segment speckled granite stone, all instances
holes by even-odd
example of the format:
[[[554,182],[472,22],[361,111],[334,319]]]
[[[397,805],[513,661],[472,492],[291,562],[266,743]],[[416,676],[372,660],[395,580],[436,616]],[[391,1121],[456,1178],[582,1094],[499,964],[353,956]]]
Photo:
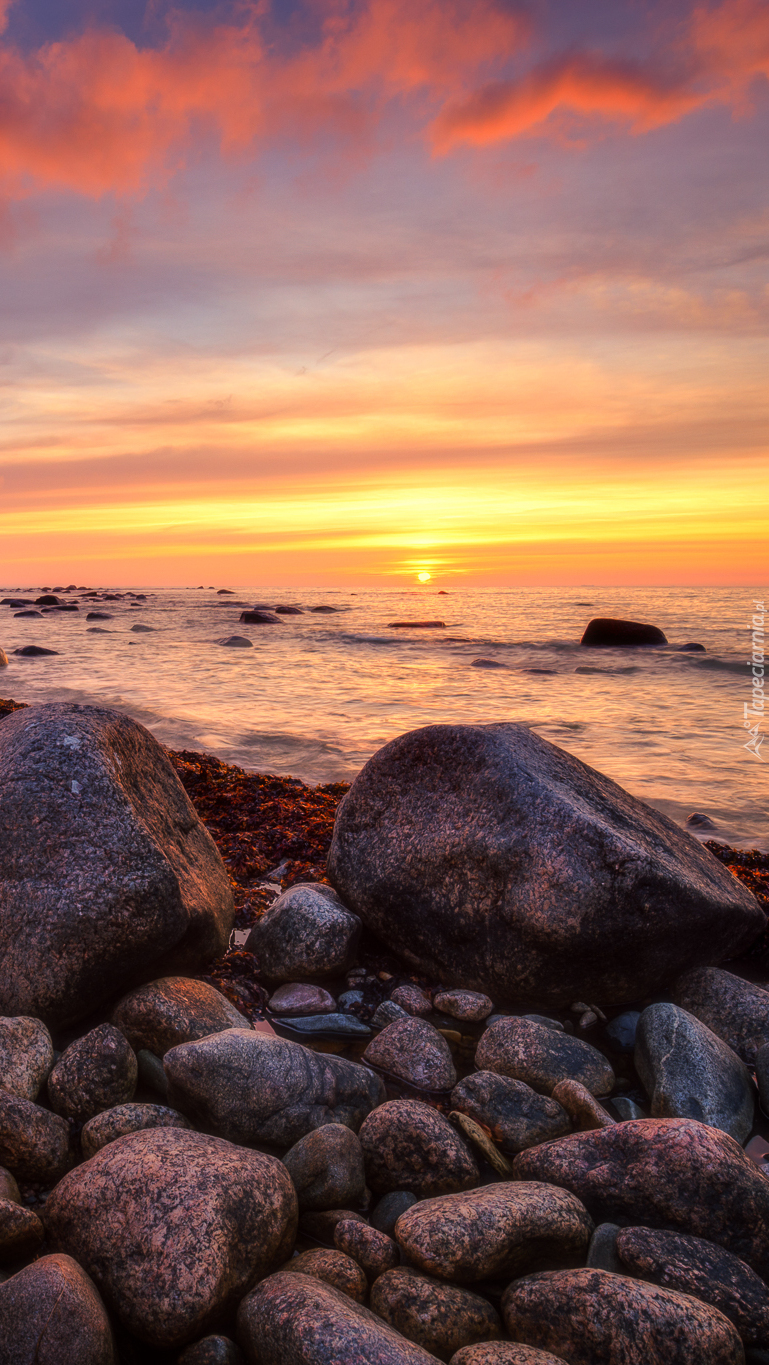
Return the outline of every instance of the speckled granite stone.
[[[388,1024],[368,1046],[363,1055],[363,1060],[421,1089],[433,1091],[451,1090],[457,1078],[450,1048],[438,1030],[425,1020],[417,1017],[407,1017]]]
[[[19,1180],[51,1185],[68,1171],[73,1161],[68,1124],[64,1119],[37,1105],[0,1089],[0,1162]]]
[[[745,1261],[765,1279],[769,1274],[769,1183],[734,1140],[721,1131],[689,1119],[643,1119],[619,1123],[607,1129],[573,1135],[520,1154],[513,1161],[514,1179],[545,1181],[573,1191],[583,1202],[597,1222],[619,1222],[666,1228],[706,1238],[722,1246]]]
[[[50,1033],[40,1019],[27,1017],[0,1018],[0,1086],[11,1093],[34,1102],[53,1065],[54,1051]]]
[[[376,1195],[399,1189],[409,1191],[421,1198],[474,1187],[479,1181],[478,1165],[469,1149],[445,1118],[435,1109],[420,1101],[402,1099],[388,1102],[375,1109],[362,1124],[359,1135],[363,1149],[368,1184]]]
[[[148,1103],[129,1103],[104,1111],[90,1119],[83,1127],[80,1137],[83,1155],[87,1160],[107,1144],[130,1133],[152,1128],[165,1127],[188,1129],[192,1127],[188,1119],[177,1111],[167,1107]]]
[[[672,985],[669,995],[670,1000],[696,1017],[729,1046],[749,1065],[754,1065],[759,1048],[769,1040],[769,991],[758,984],[748,982],[727,971],[712,966],[686,972]]]
[[[500,1342],[491,1342],[463,1348],[452,1357],[448,1365],[566,1365],[562,1358],[536,1348],[514,1343]]]
[[[48,1198],[45,1215],[50,1243],[55,1249],[73,1255],[93,1277],[111,1310],[141,1341],[166,1348],[183,1346],[213,1327],[227,1311],[232,1311],[255,1280],[285,1259],[294,1242],[297,1214],[296,1197],[287,1171],[275,1158],[201,1134],[175,1129],[153,1129],[118,1138],[60,1182]]]
[[[112,1025],[103,1023],[69,1045],[50,1072],[47,1085],[48,1097],[54,1111],[78,1123],[84,1123],[102,1111],[132,1100],[136,1089],[138,1069],[135,1053],[121,1032]]]
[[[368,1294],[368,1280],[361,1266],[350,1256],[337,1249],[318,1248],[305,1250],[283,1265],[280,1270],[286,1272],[305,1274],[323,1281],[359,1303],[364,1303]]]
[[[475,1059],[476,1069],[495,1072],[524,1082],[540,1093],[550,1096],[558,1082],[567,1079],[577,1079],[594,1095],[608,1095],[614,1084],[614,1074],[609,1062],[598,1050],[584,1041],[553,1030],[532,1020],[521,1018],[507,1018],[499,1020],[486,1029],[479,1042]]]
[[[232,1028],[250,1028],[249,1022],[226,997],[208,983],[185,977],[166,977],[146,984],[124,996],[113,1010],[111,1021],[126,1037],[135,1051],[146,1049],[160,1058],[172,1047]]]
[[[323,883],[298,883],[280,895],[251,931],[245,947],[257,956],[263,976],[273,982],[322,979],[330,975],[341,975],[353,965],[362,929],[361,920],[344,905],[333,888]]]
[[[451,1092],[451,1108],[464,1113],[489,1130],[503,1152],[510,1155],[571,1132],[571,1120],[564,1108],[553,1099],[540,1095],[524,1082],[489,1071],[478,1071],[467,1075]]]
[[[363,1365],[435,1365],[436,1357],[402,1336],[373,1313],[330,1286],[300,1274],[278,1273],[263,1281],[244,1298],[238,1311],[238,1337],[248,1365]]]
[[[350,1128],[339,1124],[326,1124],[305,1135],[282,1158],[295,1186],[301,1212],[339,1208],[349,1204],[359,1204],[363,1198],[365,1187],[365,1174],[362,1148],[359,1139]]]
[[[518,724],[434,725],[399,736],[376,753],[359,774],[338,808],[327,875],[344,901],[411,968],[428,977],[488,994],[499,1005],[563,1006],[579,998],[612,1005],[635,1001],[685,970],[734,956],[761,932],[766,921],[754,897],[705,849],[671,821],[574,757]]]
[[[33,1210],[27,1208],[12,1200],[0,1198],[0,1264],[4,1265],[34,1253],[44,1240],[44,1231],[42,1223]]]
[[[111,1329],[105,1308],[93,1282],[77,1262],[67,1255],[47,1255],[23,1269],[0,1286],[0,1365],[117,1365]]]
[[[399,1264],[400,1258],[398,1246],[393,1239],[365,1223],[355,1220],[343,1220],[336,1224],[334,1232],[335,1247],[353,1258],[361,1267],[369,1281],[374,1281],[381,1275]]]
[[[421,1201],[399,1217],[394,1233],[408,1260],[424,1271],[439,1278],[464,1283],[510,1276],[545,1265],[579,1265],[585,1258],[594,1224],[579,1199],[566,1191],[544,1183],[504,1181],[469,1191]]]
[[[573,1365],[679,1365],[744,1365],[744,1350],[736,1329],[720,1312],[686,1295],[600,1270],[584,1269],[541,1273],[513,1282],[503,1294],[502,1313],[511,1337],[553,1351]]]
[[[195,970],[224,951],[233,924],[233,902],[229,879],[213,840],[204,828],[162,748],[148,731],[121,712],[73,703],[55,703],[22,709],[5,718],[0,729],[0,1009],[4,1015],[32,1015],[57,1026],[82,1018],[122,988],[169,970]]]
[[[461,1347],[481,1341],[491,1341],[501,1336],[502,1326],[498,1313],[486,1299],[471,1291],[433,1279],[405,1266],[387,1271],[377,1279],[371,1291],[371,1309],[392,1327],[442,1360],[447,1361]]]

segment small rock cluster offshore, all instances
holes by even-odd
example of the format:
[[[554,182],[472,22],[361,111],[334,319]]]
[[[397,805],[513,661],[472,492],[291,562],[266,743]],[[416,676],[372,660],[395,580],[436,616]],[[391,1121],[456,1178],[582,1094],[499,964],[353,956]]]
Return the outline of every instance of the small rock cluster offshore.
[[[520,726],[436,726],[399,737],[368,763],[339,807],[325,882],[298,884],[278,896],[244,943],[270,996],[263,1018],[249,1017],[199,975],[227,948],[234,918],[227,871],[162,749],[143,727],[116,712],[58,703],[18,710],[0,722],[0,1365],[429,1365],[758,1365],[769,1360],[769,1190],[762,1114],[769,1111],[769,990],[717,964],[740,956],[767,930],[758,901],[705,848],[610,781]],[[399,968],[375,970],[377,951]]]

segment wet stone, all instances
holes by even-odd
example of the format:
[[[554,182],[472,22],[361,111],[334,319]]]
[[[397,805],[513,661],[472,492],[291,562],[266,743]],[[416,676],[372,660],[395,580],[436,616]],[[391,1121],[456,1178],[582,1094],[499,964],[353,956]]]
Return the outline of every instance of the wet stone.
[[[502,1325],[498,1314],[488,1301],[472,1291],[443,1283],[406,1267],[389,1270],[376,1281],[371,1291],[371,1309],[402,1335],[415,1342],[445,1362],[461,1347],[482,1341],[486,1342],[502,1336]]]
[[[330,1034],[342,1037],[371,1037],[371,1029],[364,1023],[353,1015],[334,1012],[330,1013],[298,1017],[292,1017],[286,1020],[286,1026],[308,1035],[319,1034]]]
[[[5,1090],[22,1098],[35,1101],[53,1065],[54,1057],[53,1045],[49,1031],[41,1020],[29,1017],[2,1017],[0,1021],[0,1084]]]
[[[515,1275],[525,1269],[577,1265],[583,1261],[593,1232],[593,1222],[583,1204],[572,1194],[543,1183],[507,1181],[464,1192],[422,1201],[399,1217],[394,1234],[408,1261],[430,1275],[463,1284]]]
[[[492,1071],[524,1082],[540,1093],[551,1095],[557,1082],[567,1079],[579,1080],[593,1095],[608,1095],[614,1084],[614,1073],[609,1063],[599,1051],[586,1042],[522,1018],[512,1018],[498,1021],[485,1031],[479,1043],[475,1059],[476,1069]]]
[[[727,1132],[739,1142],[746,1140],[753,1126],[754,1112],[753,1085],[746,1066],[731,1048],[691,1014],[674,1004],[653,1004],[643,1012],[639,1021],[634,1059],[637,1072],[651,1100],[652,1117],[690,1117]]]
[[[646,1281],[693,1296],[719,1310],[732,1322],[746,1345],[762,1345],[769,1342],[769,1288],[743,1261],[705,1239],[646,1228],[624,1228],[617,1231],[616,1251],[623,1273],[636,1276]]]
[[[471,1022],[480,1022],[486,1019],[493,1012],[494,1006],[492,1000],[482,993],[456,989],[439,991],[433,998],[434,1009],[459,1020]]]
[[[363,1200],[365,1186],[365,1174],[362,1148],[359,1139],[351,1129],[339,1124],[327,1124],[312,1131],[302,1138],[284,1155],[283,1162],[291,1177],[296,1190],[301,1212],[340,1208],[348,1204],[357,1205]]]
[[[454,1087],[450,1101],[453,1108],[466,1114],[488,1130],[503,1152],[510,1155],[571,1132],[571,1123],[568,1113],[557,1101],[540,1095],[524,1082],[488,1071],[478,1071],[467,1076]]]
[[[167,977],[149,983],[125,995],[113,1010],[111,1021],[126,1037],[135,1051],[146,1050],[161,1058],[172,1047],[233,1028],[249,1028],[249,1022],[224,995],[206,982],[184,977]]]
[[[391,998],[380,1003],[373,1015],[371,1021],[373,1027],[379,1029],[385,1029],[391,1024],[409,1017],[409,1012]]]
[[[417,1202],[415,1195],[411,1192],[396,1190],[384,1195],[378,1202],[372,1212],[370,1218],[371,1225],[379,1231],[389,1236],[393,1236],[397,1219]]]
[[[457,1079],[450,1048],[437,1029],[422,1018],[408,1017],[388,1025],[368,1046],[363,1055],[363,1060],[421,1089],[435,1091],[451,1090]]]
[[[272,995],[268,1003],[270,1011],[283,1017],[329,1014],[335,1011],[337,1007],[335,1000],[327,990],[315,985],[295,982],[283,985]]]
[[[330,1285],[356,1302],[364,1303],[368,1294],[368,1281],[362,1267],[353,1259],[338,1249],[317,1249],[304,1250],[281,1267],[281,1271],[304,1274],[316,1278]]]
[[[574,1365],[618,1365],[622,1362],[641,1362],[645,1365],[734,1365],[744,1365],[744,1351],[736,1330],[722,1314],[686,1295],[600,1270],[579,1269],[530,1275],[511,1284],[502,1297],[502,1311],[507,1330],[514,1339],[552,1351]]]
[[[82,1124],[102,1111],[132,1101],[138,1077],[138,1067],[135,1054],[122,1033],[112,1025],[104,1023],[69,1045],[53,1068],[48,1078],[48,1096],[52,1107],[58,1114]]]
[[[101,1112],[85,1123],[80,1136],[81,1147],[84,1158],[88,1159],[109,1143],[127,1134],[147,1129],[163,1127],[191,1129],[190,1121],[177,1111],[168,1107],[147,1103],[128,1103]]]
[[[66,1255],[46,1255],[0,1284],[0,1365],[117,1365],[113,1337],[105,1307],[92,1280],[76,1261]]]
[[[606,1036],[613,1047],[619,1052],[629,1054],[633,1052],[635,1046],[637,1026],[641,1016],[638,1011],[625,1011],[610,1021],[607,1025],[605,1030]]]
[[[29,1101],[10,1094],[0,1089],[0,1161],[18,1180],[47,1186],[53,1184],[70,1169],[73,1160],[68,1123],[64,1119]]]
[[[351,1257],[359,1264],[370,1281],[376,1280],[381,1274],[399,1264],[400,1256],[396,1243],[389,1237],[363,1222],[351,1221],[339,1221],[334,1231],[334,1240],[336,1248]]]
[[[368,1183],[373,1192],[380,1195],[395,1190],[411,1191],[420,1199],[473,1187],[479,1182],[479,1169],[471,1152],[446,1119],[436,1110],[420,1101],[401,1099],[381,1104],[367,1117],[360,1130]]]

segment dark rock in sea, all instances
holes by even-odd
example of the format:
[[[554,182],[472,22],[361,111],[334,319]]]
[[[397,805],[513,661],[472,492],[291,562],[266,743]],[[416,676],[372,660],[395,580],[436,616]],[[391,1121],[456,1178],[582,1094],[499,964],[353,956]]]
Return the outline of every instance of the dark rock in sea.
[[[669,641],[660,629],[652,625],[609,618],[595,618],[588,623],[580,643],[584,646],[595,647],[618,647],[622,648],[655,645],[666,645]]]
[[[25,657],[38,657],[59,655],[59,651],[54,650],[35,645],[29,645],[17,648],[13,651],[14,655]]]
[[[372,1111],[362,1125],[359,1134],[364,1155],[368,1185],[376,1195],[396,1190],[412,1192],[420,1199],[474,1187],[479,1183],[479,1170],[473,1155],[448,1121],[435,1109],[421,1101],[398,1099],[382,1104]]]
[[[336,1248],[348,1255],[359,1264],[370,1282],[374,1281],[381,1275],[399,1264],[400,1258],[398,1247],[393,1239],[365,1223],[355,1220],[339,1220],[334,1231],[334,1240]]]
[[[131,1101],[135,1093],[138,1071],[135,1053],[121,1032],[111,1024],[102,1024],[68,1046],[54,1066],[48,1078],[47,1087],[50,1103],[56,1113],[79,1124],[83,1124],[100,1112]]]
[[[569,1133],[571,1129],[571,1119],[561,1105],[554,1100],[540,1095],[524,1082],[488,1071],[477,1071],[462,1079],[451,1093],[451,1108],[466,1114],[489,1131],[504,1153],[511,1155]]]
[[[382,1081],[366,1068],[339,1056],[316,1053],[298,1043],[234,1028],[225,1032],[175,1047],[166,1054],[164,1064],[169,1083],[168,1103],[234,1142],[246,1144],[267,1143],[289,1146],[322,1124],[341,1123],[355,1130],[384,1097]]]
[[[635,1067],[651,1102],[651,1116],[656,1117],[693,1118],[728,1133],[742,1144],[749,1135],[754,1121],[754,1090],[747,1068],[734,1051],[706,1026],[685,1010],[673,1004],[657,1003],[644,1010],[639,1021],[635,1053]]]
[[[361,920],[345,907],[334,890],[324,883],[297,883],[277,898],[269,909],[252,929],[245,947],[257,957],[262,975],[269,981],[315,980],[332,975],[341,975],[353,965],[362,931]]]
[[[603,1054],[586,1042],[527,1019],[514,1017],[499,1020],[486,1029],[478,1045],[475,1062],[478,1069],[497,1073],[524,1082],[542,1094],[551,1095],[558,1082],[565,1079],[578,1079],[593,1095],[608,1095],[614,1084],[614,1072]]]
[[[124,1034],[134,1051],[145,1049],[161,1058],[172,1047],[233,1028],[249,1028],[249,1022],[222,993],[203,981],[182,977],[166,977],[149,983],[129,993],[118,1002],[111,1015],[111,1023]]]
[[[769,991],[722,969],[706,968],[687,972],[677,979],[670,992],[670,1000],[697,1018],[728,1045],[747,1065],[754,1065],[759,1050],[769,1039]]]
[[[35,600],[35,605],[42,606],[57,606],[61,605],[60,598],[53,594],[43,594]]]
[[[44,1241],[45,1233],[42,1223],[33,1210],[24,1207],[14,1200],[0,1198],[0,1265],[6,1265],[34,1255]]]
[[[141,623],[137,623],[130,627],[130,631],[133,633],[148,633],[153,632],[155,628]]]
[[[87,633],[98,633],[102,634],[113,633],[109,630],[104,628],[96,627],[87,627]]]
[[[360,1265],[349,1256],[336,1249],[314,1248],[299,1253],[279,1269],[283,1272],[299,1273],[318,1279],[351,1298],[355,1302],[363,1304],[368,1296],[368,1281]]]
[[[202,1338],[185,1349],[177,1358],[176,1365],[244,1365],[242,1353],[236,1343],[222,1334],[213,1334]]]
[[[706,647],[698,642],[689,642],[678,647],[678,652],[706,652]]]
[[[187,1119],[177,1111],[167,1107],[149,1103],[126,1103],[101,1112],[86,1122],[81,1133],[81,1147],[84,1156],[87,1160],[109,1143],[127,1134],[153,1128],[180,1128],[189,1130],[192,1126]]]
[[[46,1204],[46,1226],[52,1247],[74,1256],[95,1281],[108,1306],[135,1337],[154,1346],[179,1347],[195,1339],[235,1309],[242,1296],[256,1280],[285,1259],[294,1241],[297,1217],[296,1198],[288,1173],[277,1159],[203,1134],[173,1129],[155,1129],[132,1134],[111,1143],[59,1183]]]
[[[601,1270],[579,1269],[530,1275],[511,1284],[502,1297],[502,1313],[509,1334],[518,1340],[556,1352],[572,1365],[623,1365],[630,1362],[646,1365],[738,1365],[744,1365],[743,1346],[735,1329],[720,1312],[686,1295]]]
[[[439,1282],[406,1266],[387,1270],[376,1280],[371,1293],[371,1309],[394,1329],[446,1363],[456,1351],[464,1346],[496,1339],[502,1335],[502,1326],[499,1316],[488,1300],[469,1290]]]
[[[217,595],[235,595],[234,590],[222,589],[217,590]]]
[[[519,1154],[512,1163],[515,1180],[541,1180],[571,1190],[584,1203],[596,1222],[615,1222],[671,1229],[711,1240],[747,1262],[763,1279],[769,1275],[769,1182],[729,1135],[691,1119],[647,1119],[619,1123],[610,1128],[569,1136]]]
[[[303,609],[289,605],[279,605],[274,608],[276,614],[283,615],[295,615],[304,614]]]
[[[104,1305],[93,1282],[77,1262],[67,1255],[46,1255],[18,1272],[0,1286],[0,1365],[117,1365],[111,1326]]]
[[[227,945],[234,915],[230,882],[210,834],[205,830],[162,748],[148,731],[122,713],[67,702],[16,710],[0,725],[0,1010],[8,1015],[31,1014],[57,1026],[83,1017],[121,989],[165,971],[195,970],[221,954]]]
[[[68,1125],[63,1118],[36,1104],[0,1088],[0,1163],[10,1171],[17,1180],[45,1185],[53,1184],[70,1169],[73,1159]]]
[[[33,609],[28,609],[15,612],[14,615],[15,618],[24,618],[29,617],[42,619],[43,613],[37,611]]]
[[[237,1311],[238,1337],[248,1365],[362,1365],[435,1365],[436,1358],[398,1333],[373,1313],[338,1290],[309,1276],[282,1272],[271,1276],[246,1295]]]
[[[457,1079],[450,1048],[441,1034],[425,1019],[408,1016],[387,1025],[368,1046],[363,1055],[363,1061],[379,1068],[418,1088],[433,1091],[451,1090]]]
[[[446,624],[444,621],[434,620],[416,620],[414,621],[397,621],[389,623],[389,628],[396,629],[406,629],[410,628],[425,629],[432,629],[445,628]]]
[[[593,1231],[593,1222],[583,1204],[573,1194],[545,1183],[504,1181],[476,1189],[420,1201],[399,1217],[394,1233],[409,1262],[430,1275],[464,1284],[490,1279],[505,1278],[542,1267],[579,1265],[584,1259]]]
[[[390,1237],[394,1235],[395,1226],[399,1217],[417,1202],[415,1195],[408,1191],[391,1191],[379,1200],[369,1216],[372,1227]]]
[[[62,612],[78,612],[79,608],[77,604],[70,603],[66,603],[58,606],[55,610]]]
[[[687,828],[711,830],[715,830],[718,826],[709,817],[701,813],[694,812],[687,818],[686,823]]]
[[[481,658],[477,658],[471,661],[471,667],[485,669],[505,669],[509,666],[500,661]]]
[[[268,1004],[270,1012],[283,1018],[300,1017],[316,1015],[327,1015],[337,1010],[337,1005],[332,995],[322,987],[310,983],[290,982],[278,988],[270,998]],[[360,993],[361,1001],[364,994]]]
[[[766,920],[755,898],[704,848],[670,820],[630,796],[610,780],[520,725],[499,724],[484,726],[433,726],[406,734],[386,745],[367,763],[338,808],[327,872],[345,904],[397,955],[422,974],[488,994],[500,1004],[570,1005],[576,998],[616,1004],[637,1000],[686,969],[738,954],[762,932]]]
[[[245,637],[237,635],[219,638],[216,643],[223,647],[234,648],[253,648],[253,642]]]
[[[8,667],[8,658],[4,650],[0,647],[0,667]]]
[[[701,1238],[641,1227],[618,1229],[617,1252],[623,1272],[660,1286],[687,1294],[719,1310],[732,1322],[746,1345],[761,1345],[769,1341],[769,1288],[743,1261],[721,1248]]]
[[[562,1357],[557,1357],[551,1353],[518,1343],[500,1342],[491,1342],[465,1347],[452,1356],[449,1365],[567,1365]]]
[[[35,1101],[53,1065],[54,1059],[53,1043],[47,1028],[40,1020],[28,1017],[12,1018],[0,1018],[0,1086],[7,1091],[22,1098]]]
[[[283,1163],[291,1176],[297,1195],[300,1212],[326,1210],[361,1204],[365,1189],[365,1175],[363,1154],[359,1138],[349,1127],[334,1122],[311,1131],[298,1141],[283,1157]]]
[[[247,610],[240,613],[239,622],[247,624],[282,624],[280,616],[276,615],[269,611],[251,610]]]
[[[320,605],[310,609],[312,613],[330,614],[335,613],[340,609],[327,605]]]

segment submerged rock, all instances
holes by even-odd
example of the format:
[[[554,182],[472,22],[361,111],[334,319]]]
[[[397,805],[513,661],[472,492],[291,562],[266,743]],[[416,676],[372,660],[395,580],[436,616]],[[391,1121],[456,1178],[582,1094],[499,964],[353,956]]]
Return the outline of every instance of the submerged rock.
[[[498,1002],[566,1005],[579,998],[617,1004],[636,1000],[686,969],[738,953],[762,931],[766,920],[754,897],[699,843],[662,815],[632,797],[606,777],[519,725],[496,724],[484,726],[433,726],[401,736],[384,747],[365,766],[338,808],[328,865],[329,877],[344,901],[401,959],[425,975],[485,993]]]
[[[7,1014],[31,1014],[57,1026],[84,1017],[117,991],[166,969],[195,969],[225,951],[234,915],[229,879],[210,835],[199,820],[164,751],[149,732],[122,713],[79,704],[57,703],[15,711],[0,726],[0,1009]]]

